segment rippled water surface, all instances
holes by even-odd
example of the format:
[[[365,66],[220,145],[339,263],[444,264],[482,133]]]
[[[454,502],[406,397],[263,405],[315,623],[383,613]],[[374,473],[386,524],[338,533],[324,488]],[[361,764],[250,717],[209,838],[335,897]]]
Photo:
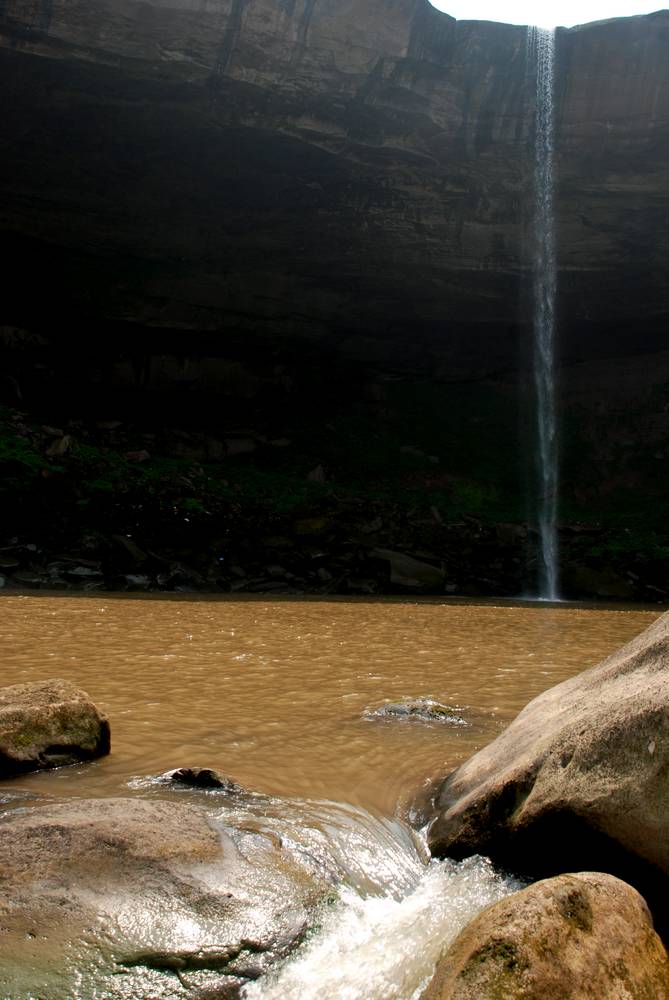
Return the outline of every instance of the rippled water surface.
[[[445,772],[496,735],[535,694],[599,661],[652,622],[659,612],[516,605],[386,601],[239,599],[180,597],[130,598],[100,594],[88,596],[4,596],[0,601],[4,685],[50,677],[66,677],[85,689],[111,719],[112,755],[91,765],[29,776],[11,784],[57,795],[127,794],[127,781],[178,766],[198,764],[219,768],[250,789],[272,794],[348,802],[388,816],[430,776]],[[366,720],[362,713],[385,702],[425,696],[458,707],[469,726],[406,720]]]

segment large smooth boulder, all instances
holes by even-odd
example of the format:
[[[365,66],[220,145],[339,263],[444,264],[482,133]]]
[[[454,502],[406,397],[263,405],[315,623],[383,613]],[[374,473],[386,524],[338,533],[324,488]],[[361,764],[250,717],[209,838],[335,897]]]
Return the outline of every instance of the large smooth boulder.
[[[648,908],[640,895],[628,885],[612,876],[599,873],[569,874],[539,882],[488,907],[463,930],[442,959],[423,1000],[594,1000],[658,1000],[669,997],[669,957],[653,927]]]
[[[110,732],[108,720],[96,707],[87,694],[68,681],[59,678],[0,688],[0,779],[21,773],[75,763],[108,754],[110,749]]]
[[[21,1000],[103,996],[109,1000],[141,997],[156,1000],[199,996],[199,991],[213,990],[216,996],[233,995],[299,942],[318,905],[331,890],[330,881],[276,836],[247,821],[236,826],[226,821],[224,811],[173,801],[121,798],[71,801],[25,809],[21,801],[0,819],[0,996]]]
[[[551,689],[531,702],[501,736],[467,761],[439,785],[428,808],[430,848],[436,855],[460,857],[482,852],[518,871],[539,875],[586,869],[604,870],[621,875],[641,888],[647,899],[656,889],[660,898],[666,891],[669,855],[669,615],[664,615],[634,640],[595,667]]]

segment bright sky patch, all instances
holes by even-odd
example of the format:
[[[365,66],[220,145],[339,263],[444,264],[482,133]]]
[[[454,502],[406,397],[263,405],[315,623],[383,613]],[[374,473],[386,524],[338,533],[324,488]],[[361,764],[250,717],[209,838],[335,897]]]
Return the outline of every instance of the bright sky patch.
[[[516,24],[535,24],[543,27],[568,26],[606,19],[651,13],[662,8],[656,0],[592,0],[547,0],[532,3],[525,0],[431,0],[434,6],[460,20],[485,20]]]

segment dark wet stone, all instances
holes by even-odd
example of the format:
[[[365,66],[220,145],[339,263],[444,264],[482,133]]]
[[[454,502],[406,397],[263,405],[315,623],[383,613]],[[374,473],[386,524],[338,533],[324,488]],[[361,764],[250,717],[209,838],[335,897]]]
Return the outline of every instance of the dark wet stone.
[[[183,767],[167,773],[170,781],[180,785],[201,789],[215,789],[229,793],[238,794],[244,791],[243,787],[227,776],[216,770],[204,767]]]

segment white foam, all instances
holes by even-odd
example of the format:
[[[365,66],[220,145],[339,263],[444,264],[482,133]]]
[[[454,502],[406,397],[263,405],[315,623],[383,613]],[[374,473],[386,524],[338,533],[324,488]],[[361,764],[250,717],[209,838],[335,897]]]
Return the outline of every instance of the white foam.
[[[272,975],[246,988],[243,995],[248,1000],[405,1000],[417,1000],[430,978],[439,957],[466,924],[485,907],[519,888],[519,883],[496,873],[487,859],[475,857],[460,863],[431,861],[412,892],[398,900],[390,894],[363,897],[351,887],[342,887],[338,900],[324,916],[321,926],[305,943],[295,956]]]

